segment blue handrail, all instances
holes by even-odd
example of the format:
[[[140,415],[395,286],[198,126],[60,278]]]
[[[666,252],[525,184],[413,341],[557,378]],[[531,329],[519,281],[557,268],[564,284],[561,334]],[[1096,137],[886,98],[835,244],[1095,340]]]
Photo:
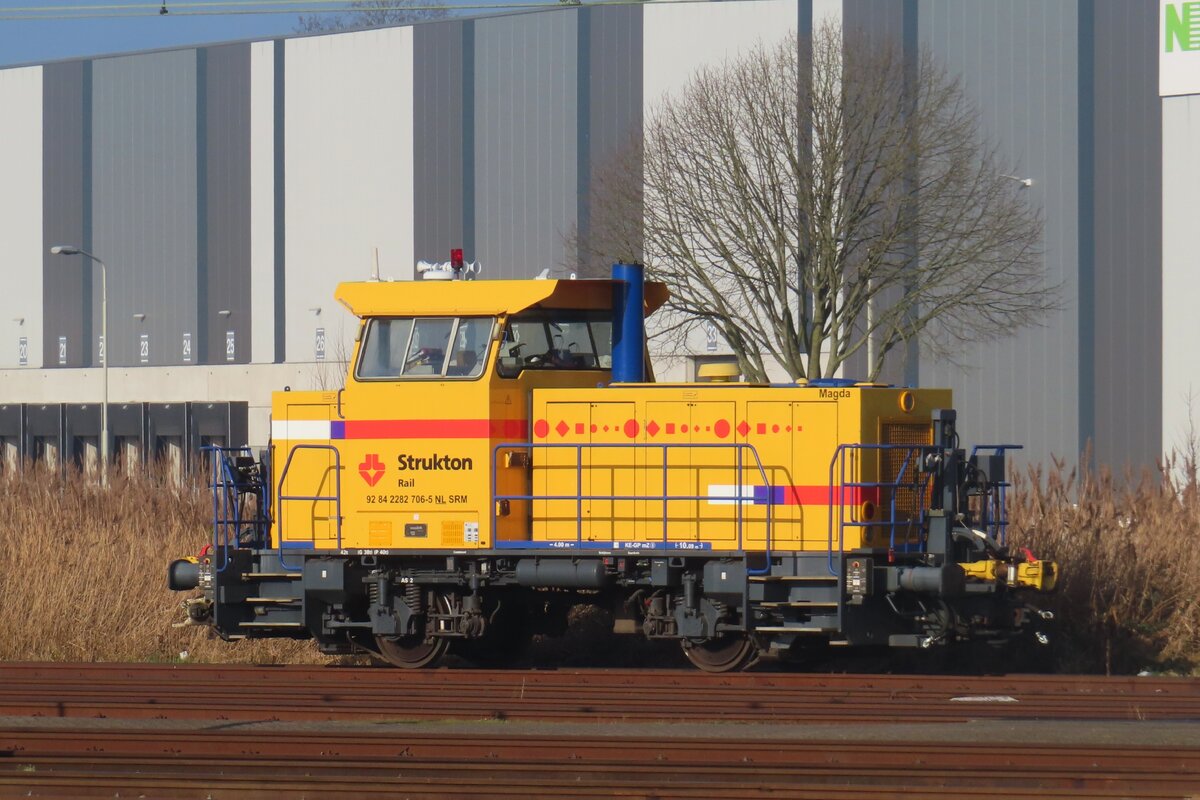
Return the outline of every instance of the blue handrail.
[[[576,504],[576,544],[582,545],[583,501],[654,501],[662,503],[662,542],[668,542],[668,503],[676,501],[700,501],[713,499],[707,495],[668,495],[669,449],[733,449],[736,457],[735,492],[731,499],[736,505],[737,548],[742,551],[744,540],[743,529],[744,519],[743,500],[754,500],[753,495],[743,495],[743,451],[750,451],[763,484],[768,487],[764,541],[766,560],[762,570],[747,570],[748,574],[757,575],[767,574],[770,570],[771,540],[773,529],[773,496],[769,479],[755,447],[748,443],[551,443],[515,442],[498,444],[493,447],[491,486],[492,500],[492,530],[494,536],[498,526],[498,506],[501,501],[535,501],[574,500]],[[585,449],[657,449],[662,451],[662,495],[584,495],[583,490],[583,473],[582,454]],[[572,495],[502,494],[497,492],[498,459],[501,450],[532,449],[575,449],[576,493]]]
[[[896,499],[898,490],[907,489],[923,496],[933,476],[927,474],[922,477],[918,474],[912,481],[906,481],[905,476],[912,465],[914,473],[920,465],[913,465],[913,457],[930,448],[925,445],[897,444],[841,444],[836,449],[830,464],[829,479],[829,495],[830,513],[828,523],[827,545],[828,570],[831,575],[840,574],[834,563],[834,543],[833,538],[835,489],[838,493],[838,511],[837,522],[838,534],[837,549],[839,553],[844,551],[844,532],[846,527],[887,527],[889,531],[889,551],[896,551],[896,530],[901,526],[923,525],[926,511],[924,503],[919,506],[917,519],[897,520]],[[893,481],[847,481],[847,454],[861,451],[893,451],[907,453]],[[846,520],[846,492],[847,488],[859,490],[861,496],[863,489],[891,490],[887,517],[877,522]],[[911,552],[911,542],[904,541],[903,552]]]
[[[213,532],[212,547],[214,564],[217,560],[216,555],[219,551],[222,557],[220,565],[215,568],[217,573],[223,572],[230,564],[229,551],[232,542],[236,544],[241,526],[248,524],[254,525],[258,537],[266,540],[269,528],[269,521],[265,498],[267,494],[266,480],[260,480],[257,489],[258,509],[253,517],[243,517],[238,502],[240,496],[249,492],[249,485],[239,481],[234,464],[235,457],[244,455],[252,458],[252,451],[247,447],[226,447],[208,445],[201,448],[202,454],[207,454],[210,466],[209,476],[213,502]]]
[[[280,475],[276,496],[276,505],[277,523],[279,527],[278,550],[280,565],[284,570],[299,571],[303,567],[287,565],[284,558],[283,515],[284,501],[326,501],[335,503],[335,513],[337,546],[340,550],[342,543],[342,525],[340,479],[341,473],[340,452],[335,445],[308,444],[291,445],[283,470]],[[293,460],[297,453],[302,450],[316,450],[334,453],[334,475],[335,491],[332,496],[310,495],[282,495],[282,489]]]
[[[984,531],[994,539],[1002,547],[1006,545],[1006,531],[1008,523],[1006,508],[1006,489],[1012,485],[1006,479],[997,481],[988,475],[988,493],[981,509],[981,521]],[[997,445],[976,445],[970,452],[969,460],[973,460],[979,451],[988,451],[1002,455],[1005,451],[1023,449],[1023,445],[999,444]]]

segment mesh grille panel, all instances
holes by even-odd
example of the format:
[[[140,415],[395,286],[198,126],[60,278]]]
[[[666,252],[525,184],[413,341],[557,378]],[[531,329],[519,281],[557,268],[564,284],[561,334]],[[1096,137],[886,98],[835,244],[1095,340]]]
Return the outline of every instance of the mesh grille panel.
[[[895,489],[883,489],[881,500],[884,504],[881,510],[887,516],[894,492],[895,508],[896,519],[915,519],[923,507],[929,504],[931,487],[922,488],[917,485],[919,452],[915,449],[880,450],[880,482],[886,484],[894,483],[903,471],[902,486]],[[881,443],[891,445],[908,445],[914,448],[932,445],[932,423],[883,422],[881,428]]]

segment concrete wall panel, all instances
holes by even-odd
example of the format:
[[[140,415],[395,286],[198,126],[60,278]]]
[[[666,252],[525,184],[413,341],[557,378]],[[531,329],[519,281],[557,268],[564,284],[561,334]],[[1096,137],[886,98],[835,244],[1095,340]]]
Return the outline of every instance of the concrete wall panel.
[[[328,359],[348,352],[356,323],[331,297],[338,281],[369,279],[376,250],[382,278],[407,279],[413,275],[413,49],[411,28],[390,28],[353,33],[288,40],[285,46],[285,165],[287,359],[291,362],[313,362],[316,328],[326,330]]]
[[[251,43],[250,48],[250,67],[249,199],[250,275],[249,300],[252,323],[250,350],[251,361],[255,363],[269,363],[275,360],[275,245],[276,228],[275,207],[275,135],[276,113],[274,100],[275,82],[275,41]]]
[[[643,62],[643,120],[650,121],[664,96],[670,96],[684,87],[698,68],[705,65],[718,65],[737,57],[739,53],[760,45],[772,46],[782,38],[797,34],[800,23],[797,6],[793,0],[764,0],[756,3],[720,3],[689,5],[662,5],[648,4],[642,7],[644,15]],[[680,380],[689,375],[686,360],[661,358],[657,374],[662,379]],[[835,24],[840,17],[840,2],[827,1],[813,6],[812,15],[828,14]],[[693,352],[704,353],[706,345],[703,332],[696,330],[688,342]],[[725,343],[719,340],[719,352],[727,352]],[[654,317],[649,321],[649,331],[654,334]],[[650,346],[655,349],[657,343],[652,338]]]
[[[0,272],[4,277],[5,290],[0,295],[0,367],[17,367],[21,359],[20,339],[25,338],[24,352],[27,368],[42,367],[43,237],[43,74],[40,66],[0,71],[0,141],[5,145],[0,150],[0,248]]]
[[[1197,345],[1200,341],[1200,315],[1197,311],[1197,300],[1200,296],[1200,271],[1197,260],[1196,229],[1198,216],[1196,187],[1200,185],[1200,160],[1195,155],[1200,136],[1200,95],[1162,98],[1162,216],[1162,445],[1166,451],[1179,450],[1194,442],[1200,426],[1200,358],[1197,354]]]
[[[643,54],[644,63],[643,94],[647,115],[652,114],[654,106],[663,95],[684,86],[696,69],[704,64],[718,64],[760,43],[770,45],[797,31],[797,8],[794,0],[765,0],[754,3],[720,3],[676,6],[648,4],[644,6],[644,31]]]

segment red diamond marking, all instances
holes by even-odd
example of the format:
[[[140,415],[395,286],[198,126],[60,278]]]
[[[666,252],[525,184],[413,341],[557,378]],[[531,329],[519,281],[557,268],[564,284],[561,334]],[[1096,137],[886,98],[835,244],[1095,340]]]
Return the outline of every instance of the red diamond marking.
[[[787,426],[786,427],[786,432],[791,432],[793,426],[789,425]]]
[[[748,423],[744,420],[740,422],[736,429],[739,434],[744,437],[749,433],[750,427]]]
[[[604,432],[608,432],[609,431],[609,427],[610,426],[606,425],[602,427]]]
[[[534,425],[534,432],[536,437],[541,438],[545,438],[549,432],[549,423],[544,419],[538,419]]]
[[[646,431],[650,437],[654,437],[660,429],[657,423],[652,419],[646,426]]]
[[[569,425],[564,421],[561,420],[555,428],[556,432],[561,436],[565,436],[570,429]]]

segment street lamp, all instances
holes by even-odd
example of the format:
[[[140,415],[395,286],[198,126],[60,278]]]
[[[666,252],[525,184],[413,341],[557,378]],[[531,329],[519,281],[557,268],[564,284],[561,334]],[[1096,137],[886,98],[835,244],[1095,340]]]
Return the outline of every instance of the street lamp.
[[[54,255],[81,255],[99,264],[101,275],[101,339],[104,349],[102,362],[103,376],[103,394],[100,451],[102,464],[101,473],[101,485],[106,488],[108,484],[109,450],[108,400],[108,377],[107,300],[106,266],[103,261],[93,254],[78,247],[61,245],[57,245],[50,248],[50,253]]]

